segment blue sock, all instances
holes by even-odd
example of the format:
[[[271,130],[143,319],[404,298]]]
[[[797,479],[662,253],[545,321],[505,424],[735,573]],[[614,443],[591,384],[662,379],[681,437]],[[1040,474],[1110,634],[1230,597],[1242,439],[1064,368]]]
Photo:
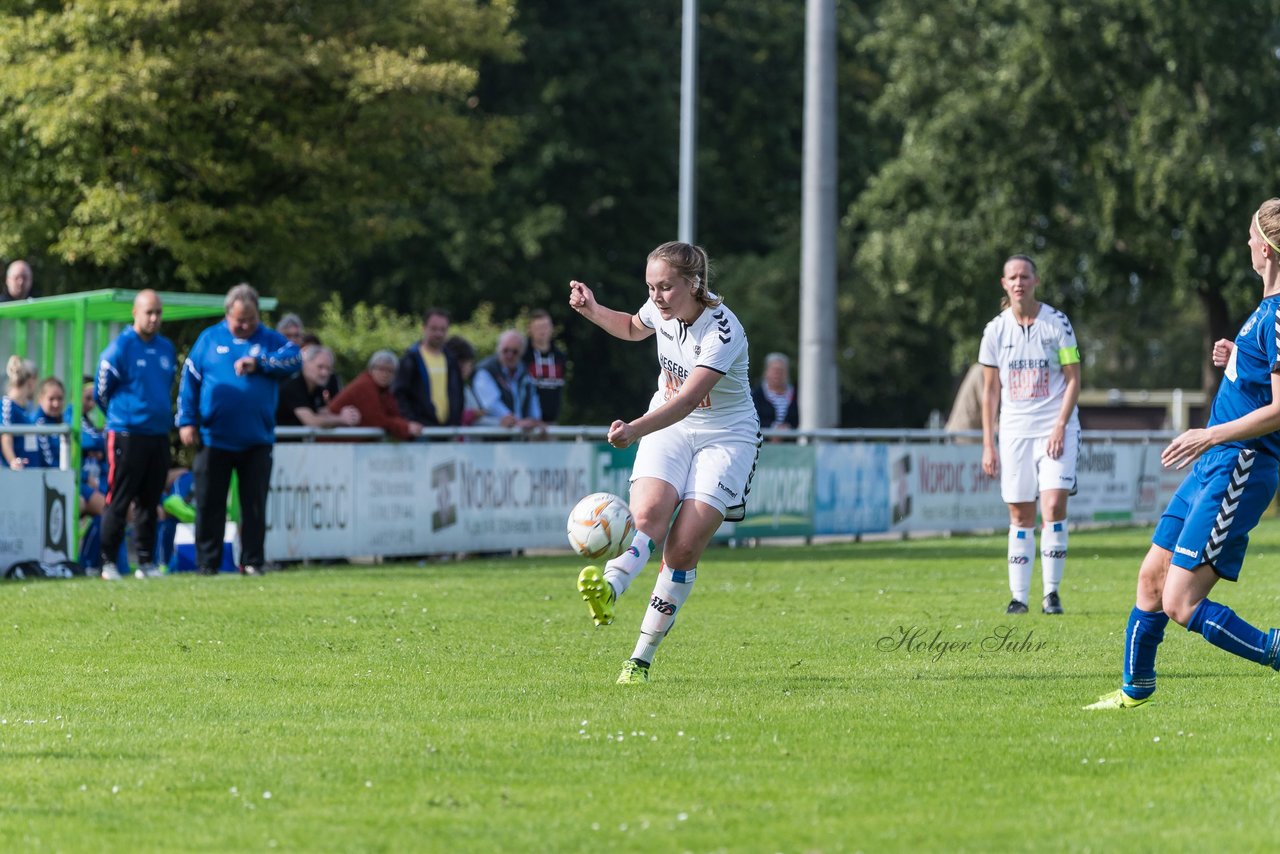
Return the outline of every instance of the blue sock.
[[[1164,629],[1170,618],[1161,610],[1151,612],[1143,611],[1135,605],[1130,614],[1125,635],[1125,654],[1123,672],[1123,692],[1134,699],[1143,699],[1153,695],[1156,685],[1155,659],[1158,647],[1164,637]]]
[[[1277,662],[1277,652],[1280,647],[1280,633],[1275,630],[1264,632],[1252,626],[1237,616],[1229,607],[1205,599],[1197,607],[1187,625],[1187,630],[1197,632],[1214,645],[1243,658],[1280,669]]]

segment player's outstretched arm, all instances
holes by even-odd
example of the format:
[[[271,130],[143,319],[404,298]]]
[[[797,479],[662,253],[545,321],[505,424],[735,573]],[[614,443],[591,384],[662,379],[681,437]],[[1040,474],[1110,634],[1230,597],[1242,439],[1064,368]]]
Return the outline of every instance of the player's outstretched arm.
[[[1272,401],[1232,421],[1221,423],[1208,428],[1188,430],[1174,439],[1162,452],[1161,462],[1166,467],[1180,469],[1193,462],[1208,449],[1220,444],[1259,437],[1280,430],[1280,373],[1271,373]]]
[[[606,308],[597,302],[590,288],[578,281],[571,281],[569,301],[570,307],[613,336],[624,340],[637,341],[643,340],[653,334],[654,330],[646,326],[634,315]]]

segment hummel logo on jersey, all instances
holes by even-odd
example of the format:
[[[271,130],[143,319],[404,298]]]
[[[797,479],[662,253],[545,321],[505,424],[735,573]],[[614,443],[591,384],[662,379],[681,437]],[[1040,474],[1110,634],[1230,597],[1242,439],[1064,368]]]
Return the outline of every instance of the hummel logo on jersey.
[[[717,328],[718,336],[722,343],[729,343],[731,339],[729,322],[722,310],[711,315],[717,322]]]
[[[1198,559],[1199,555],[1199,552],[1195,550],[1190,550],[1179,545],[1175,545],[1175,552],[1189,557],[1193,559]]]
[[[659,329],[660,333],[669,340],[675,341],[674,337],[668,332],[664,329]]]
[[[738,494],[737,492],[724,485],[722,482],[718,482],[717,485],[718,487],[732,497],[737,498]]]
[[[650,607],[657,611],[661,614],[669,616],[674,614],[676,610],[676,605],[666,601],[655,595],[651,598]]]

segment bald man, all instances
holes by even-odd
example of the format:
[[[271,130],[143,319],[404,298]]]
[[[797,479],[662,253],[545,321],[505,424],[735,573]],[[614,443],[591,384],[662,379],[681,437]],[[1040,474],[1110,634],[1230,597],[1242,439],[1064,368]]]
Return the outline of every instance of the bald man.
[[[95,398],[106,414],[105,439],[108,469],[106,495],[107,504],[102,519],[101,539],[103,555],[102,579],[114,581],[122,577],[115,560],[125,533],[125,524],[130,505],[136,503],[135,529],[138,566],[134,576],[141,579],[159,575],[153,556],[157,523],[156,510],[166,480],[170,458],[169,434],[173,423],[171,391],[176,369],[176,355],[172,342],[159,334],[163,311],[159,295],[151,289],[138,292],[132,308],[133,323],[102,353],[96,379]]]
[[[3,292],[0,296],[0,302],[24,300],[31,296],[33,288],[33,277],[31,268],[24,260],[16,260],[7,267],[5,287]]]

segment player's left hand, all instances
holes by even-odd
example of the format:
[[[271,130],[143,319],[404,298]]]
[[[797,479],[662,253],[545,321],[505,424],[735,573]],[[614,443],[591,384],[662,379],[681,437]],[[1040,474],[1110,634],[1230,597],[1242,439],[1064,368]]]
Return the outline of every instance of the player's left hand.
[[[1234,342],[1227,339],[1220,339],[1214,343],[1212,351],[1212,363],[1218,367],[1225,367],[1229,361],[1231,354],[1234,349]]]
[[[1185,432],[1174,439],[1163,451],[1161,457],[1162,465],[1169,468],[1180,469],[1193,462],[1214,445],[1208,430],[1202,429],[1193,429]]]
[[[234,362],[234,369],[237,376],[243,376],[255,372],[257,365],[257,359],[251,356],[244,356]]]
[[[615,420],[610,427],[607,437],[607,441],[615,448],[622,449],[628,447],[635,442],[637,438],[635,429],[630,423],[620,420]]]
[[[1063,453],[1065,441],[1065,426],[1058,425],[1054,427],[1047,440],[1046,447],[1046,453],[1052,459],[1060,459]]]

